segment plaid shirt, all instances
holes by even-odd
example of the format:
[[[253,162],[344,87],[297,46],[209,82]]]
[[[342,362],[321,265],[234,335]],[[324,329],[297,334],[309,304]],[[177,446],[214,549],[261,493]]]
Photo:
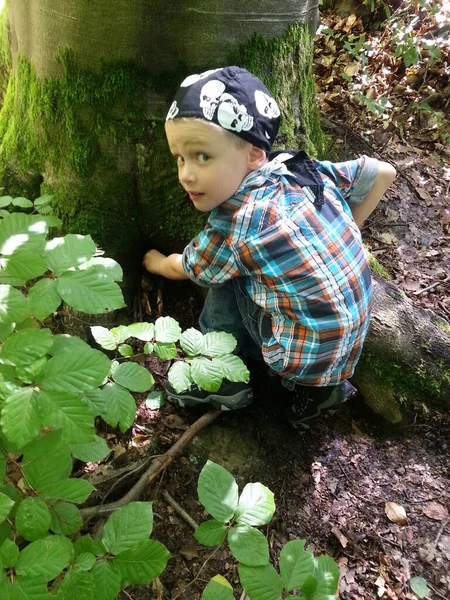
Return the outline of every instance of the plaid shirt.
[[[313,161],[324,182],[324,205],[314,206],[314,197],[309,188],[299,186],[281,161],[272,161],[246,177],[234,196],[212,211],[204,230],[197,235],[183,251],[183,264],[186,274],[196,283],[207,286],[221,284],[233,277],[244,278],[247,293],[270,317],[272,325],[271,335],[263,337],[262,350],[265,362],[281,376],[305,385],[322,386],[336,384],[351,376],[359,358],[369,322],[372,294],[371,278],[359,230],[352,217],[350,206],[357,204],[369,193],[378,169],[377,160],[366,157],[338,164]]]

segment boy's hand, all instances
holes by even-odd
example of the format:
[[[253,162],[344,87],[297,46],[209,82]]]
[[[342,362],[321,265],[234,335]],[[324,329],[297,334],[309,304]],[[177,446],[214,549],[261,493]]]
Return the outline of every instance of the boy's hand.
[[[186,279],[188,278],[182,266],[182,254],[173,254],[166,256],[158,251],[153,249],[146,253],[143,260],[143,264],[150,273],[163,276],[170,279]]]

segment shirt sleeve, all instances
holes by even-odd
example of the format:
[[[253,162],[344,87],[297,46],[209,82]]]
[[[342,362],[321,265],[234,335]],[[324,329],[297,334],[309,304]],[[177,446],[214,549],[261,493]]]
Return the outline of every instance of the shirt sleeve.
[[[363,156],[358,159],[341,163],[332,163],[328,161],[324,161],[320,163],[326,172],[333,180],[344,198],[350,206],[355,206],[361,203],[371,190],[376,176],[378,172],[379,161],[373,157]]]
[[[235,255],[226,237],[207,224],[204,230],[199,233],[184,249],[182,263],[184,271],[189,278],[199,285],[204,286],[211,286],[221,284],[232,278],[240,275],[238,264],[236,260]]]

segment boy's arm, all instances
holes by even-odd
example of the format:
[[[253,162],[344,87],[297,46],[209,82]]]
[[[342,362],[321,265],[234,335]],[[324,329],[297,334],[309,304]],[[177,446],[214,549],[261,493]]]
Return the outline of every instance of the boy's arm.
[[[143,264],[150,273],[157,275],[161,275],[167,278],[176,280],[189,279],[185,272],[182,265],[182,254],[173,254],[166,256],[158,251],[156,250],[149,250],[144,257]]]
[[[351,206],[353,217],[356,223],[360,228],[365,220],[373,211],[376,207],[386,191],[390,186],[394,180],[396,175],[396,169],[389,163],[379,161],[378,166],[378,171],[371,190],[361,203],[357,205]]]

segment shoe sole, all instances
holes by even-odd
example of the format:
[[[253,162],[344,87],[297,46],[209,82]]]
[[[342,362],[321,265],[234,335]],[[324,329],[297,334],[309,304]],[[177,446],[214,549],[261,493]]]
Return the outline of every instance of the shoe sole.
[[[335,410],[334,409],[338,410],[346,401],[353,397],[357,394],[357,389],[348,382],[346,382],[347,384],[345,388],[345,396],[340,400],[335,400],[332,396],[318,406],[316,412],[298,421],[290,421],[294,428],[300,427],[304,429],[309,429],[308,421],[318,418],[323,412],[328,410],[330,414],[334,414]]]
[[[167,397],[170,402],[183,408],[189,406],[211,405],[215,408],[225,411],[241,409],[251,404],[253,400],[253,394],[251,390],[244,390],[239,392],[233,396],[227,396],[226,399],[222,396],[213,393],[204,399],[200,399],[194,396],[184,395],[182,399],[178,396],[173,394],[166,390]]]

